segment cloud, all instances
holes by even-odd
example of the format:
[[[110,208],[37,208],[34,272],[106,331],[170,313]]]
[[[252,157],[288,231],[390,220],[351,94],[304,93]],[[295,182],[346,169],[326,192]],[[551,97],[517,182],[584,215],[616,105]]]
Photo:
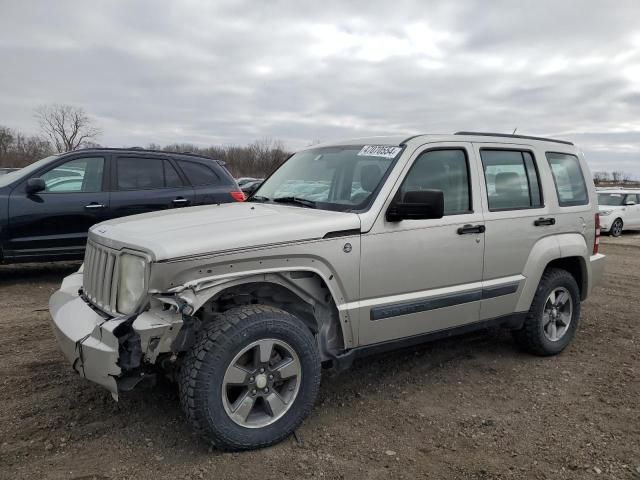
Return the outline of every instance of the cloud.
[[[626,169],[640,176],[637,147],[640,128],[640,2],[619,0],[614,6],[598,1],[483,2],[479,0],[451,2],[399,1],[303,2],[196,1],[0,2],[0,61],[4,72],[0,79],[0,123],[34,133],[33,108],[44,103],[69,103],[83,106],[104,128],[102,143],[114,146],[178,142],[243,144],[265,136],[283,139],[292,150],[314,141],[385,133],[444,132],[475,129],[547,135],[575,140],[583,148],[594,169]]]

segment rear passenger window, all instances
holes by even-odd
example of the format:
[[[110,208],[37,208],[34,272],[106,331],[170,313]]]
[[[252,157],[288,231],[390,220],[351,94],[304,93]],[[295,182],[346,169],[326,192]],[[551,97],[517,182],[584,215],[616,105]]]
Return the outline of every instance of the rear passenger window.
[[[118,190],[140,190],[164,188],[165,184],[164,179],[164,174],[163,161],[158,159],[134,157],[126,158],[122,157],[117,159],[117,184]]]
[[[586,186],[578,158],[574,155],[562,153],[557,153],[547,152],[546,156],[552,171],[553,176],[560,206],[569,206],[584,205],[588,203],[588,195]]]
[[[452,149],[450,150],[433,150],[422,154],[414,163],[400,188],[401,199],[407,191],[424,190],[434,189],[443,191],[444,197],[444,215],[453,215],[471,212],[471,199],[470,195],[468,165],[465,151],[460,149]]]
[[[209,167],[200,163],[187,161],[178,161],[178,163],[192,185],[196,186],[199,185],[219,185],[221,182],[217,174]]]
[[[502,150],[493,150],[481,149],[481,155],[487,191],[489,210],[493,211],[535,208],[542,206],[542,198],[538,176],[533,157],[528,151]]]

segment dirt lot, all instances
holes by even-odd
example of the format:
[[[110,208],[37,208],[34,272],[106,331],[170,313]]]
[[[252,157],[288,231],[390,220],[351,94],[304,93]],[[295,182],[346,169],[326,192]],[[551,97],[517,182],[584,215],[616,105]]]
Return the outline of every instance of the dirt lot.
[[[602,251],[609,255],[606,283],[584,304],[581,328],[573,345],[557,358],[538,358],[517,352],[506,333],[496,332],[467,336],[373,358],[357,363],[351,371],[324,379],[316,410],[294,437],[268,450],[227,455],[211,449],[185,428],[174,388],[165,384],[128,394],[116,404],[107,392],[75,376],[58,350],[48,323],[47,300],[63,277],[78,265],[0,266],[0,383],[0,478],[260,478],[264,479],[301,478],[462,478],[466,479],[523,478],[601,478],[640,479],[640,236],[626,235],[619,239],[605,239]]]

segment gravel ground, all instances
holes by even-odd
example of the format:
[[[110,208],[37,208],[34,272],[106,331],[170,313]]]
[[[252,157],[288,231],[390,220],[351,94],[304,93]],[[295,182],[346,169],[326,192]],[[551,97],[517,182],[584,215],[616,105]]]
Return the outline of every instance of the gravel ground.
[[[155,478],[318,478],[337,479],[442,478],[481,479],[611,478],[640,480],[640,322],[640,235],[625,235],[619,239],[604,239],[602,249],[609,257],[606,280],[585,304],[577,339],[560,357],[538,359],[515,350],[508,334],[496,331],[470,335],[358,361],[353,369],[337,376],[325,375],[316,409],[293,437],[272,448],[240,454],[219,453],[192,435],[184,424],[175,388],[166,382],[124,395],[116,404],[107,392],[75,375],[59,351],[48,323],[47,300],[63,277],[77,268],[77,264],[0,266],[0,385],[0,478],[72,478],[76,479]]]

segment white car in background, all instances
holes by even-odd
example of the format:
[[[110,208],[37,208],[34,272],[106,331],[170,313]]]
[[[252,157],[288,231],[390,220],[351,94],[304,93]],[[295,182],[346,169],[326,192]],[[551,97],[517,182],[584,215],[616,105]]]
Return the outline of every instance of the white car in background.
[[[601,231],[606,232],[615,237],[620,236],[625,229],[629,229],[640,228],[640,189],[636,190],[624,189],[604,189],[598,191],[598,199]]]

